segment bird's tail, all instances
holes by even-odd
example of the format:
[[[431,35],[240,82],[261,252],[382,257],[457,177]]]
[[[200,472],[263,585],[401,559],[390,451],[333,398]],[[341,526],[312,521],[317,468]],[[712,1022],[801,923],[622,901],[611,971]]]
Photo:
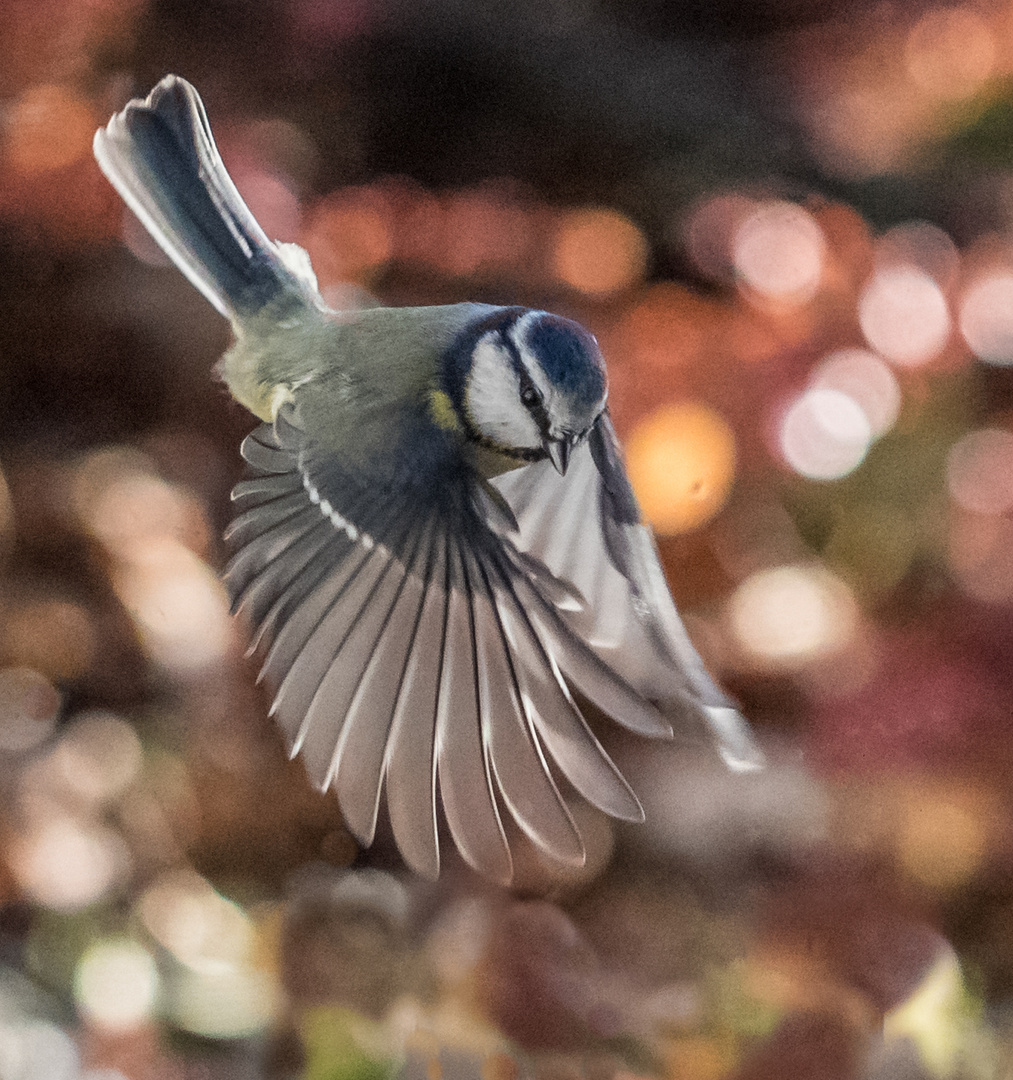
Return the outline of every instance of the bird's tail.
[[[303,274],[293,272],[291,256],[269,240],[242,199],[222,163],[199,95],[189,83],[173,74],[162,79],[145,100],[135,99],[95,133],[94,154],[103,172],[173,262],[222,314],[237,321],[270,305],[284,309],[289,303],[306,304],[309,284]]]

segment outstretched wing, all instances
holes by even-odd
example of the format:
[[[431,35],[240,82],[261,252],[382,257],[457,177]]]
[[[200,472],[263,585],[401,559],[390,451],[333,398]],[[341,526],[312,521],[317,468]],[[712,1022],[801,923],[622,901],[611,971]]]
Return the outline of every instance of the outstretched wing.
[[[586,444],[575,450],[564,478],[546,461],[502,475],[493,481],[513,512],[519,527],[517,546],[556,577],[572,584],[587,601],[582,611],[563,615],[603,662],[672,719],[700,720],[715,733],[724,760],[733,768],[750,769],[763,762],[743,719],[711,679],[687,636],[672,600],[650,530],[644,523],[625,471],[620,447],[607,412],[600,417]]]
[[[337,454],[314,445],[300,426],[298,409],[286,405],[273,426],[264,425],[247,438],[241,451],[255,474],[233,490],[238,513],[227,535],[236,552],[225,574],[235,609],[246,612],[263,658],[262,674],[274,691],[272,711],[318,787],[336,790],[348,826],[365,845],[372,841],[383,786],[395,837],[407,862],[424,875],[438,873],[437,794],[455,843],[470,865],[499,881],[509,881],[513,868],[500,814],[503,807],[535,843],[559,860],[579,865],[584,856],[582,842],[553,777],[552,764],[585,799],[612,816],[636,821],[644,817],[639,801],[586,724],[570,688],[630,729],[649,736],[668,737],[672,730],[648,697],[580,637],[581,602],[574,590],[513,544],[502,519],[510,517],[496,494],[483,491],[456,452],[418,442],[412,476],[381,482],[351,472]]]

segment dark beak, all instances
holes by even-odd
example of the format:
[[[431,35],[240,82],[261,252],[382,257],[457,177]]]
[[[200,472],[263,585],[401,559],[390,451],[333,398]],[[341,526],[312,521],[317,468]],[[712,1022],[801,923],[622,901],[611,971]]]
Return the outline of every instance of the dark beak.
[[[559,474],[565,476],[568,467],[572,446],[570,441],[566,438],[557,440],[546,438],[543,442],[543,448],[546,454]]]

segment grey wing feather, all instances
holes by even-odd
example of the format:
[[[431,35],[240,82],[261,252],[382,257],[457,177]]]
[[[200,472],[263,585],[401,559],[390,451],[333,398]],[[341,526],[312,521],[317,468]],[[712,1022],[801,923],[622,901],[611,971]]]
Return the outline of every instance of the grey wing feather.
[[[360,842],[367,846],[372,843],[375,832],[385,765],[395,711],[422,611],[426,585],[432,563],[432,529],[425,528],[418,547],[402,580],[399,592],[345,717],[341,749],[337,759],[333,783],[348,827]]]
[[[290,448],[282,446],[275,430],[269,425],[261,425],[246,437],[240,447],[241,456],[261,474],[285,475],[292,480],[302,483],[302,479],[296,468],[296,456]],[[251,483],[255,481],[246,481],[242,484]],[[258,476],[257,480],[264,479]]]
[[[305,491],[298,490],[252,507],[244,511],[234,518],[226,530],[224,536],[225,541],[235,546],[241,546],[257,537],[266,530],[283,523],[298,514],[305,517],[312,511],[312,507],[308,506]]]
[[[240,509],[262,504],[298,490],[303,487],[301,479],[296,472],[261,476],[241,482],[234,487],[231,498],[234,504]]]
[[[306,733],[302,743],[302,755],[309,775],[324,789],[332,785],[348,732],[347,714],[398,596],[407,571],[392,555],[384,554],[375,582],[358,597],[353,598],[349,589],[349,601],[343,615],[339,604],[330,614],[336,619],[343,619],[345,626],[340,632],[344,637],[305,713],[303,724]],[[319,633],[327,633],[323,623]]]
[[[454,487],[456,472],[425,492],[393,485],[382,489],[343,474],[341,461],[318,457],[286,406],[272,430],[264,426],[244,443],[243,453],[258,475],[236,488],[240,513],[229,535],[238,550],[225,575],[234,599],[255,626],[254,643],[265,647],[261,675],[274,689],[272,711],[316,784],[336,791],[350,829],[365,844],[373,839],[383,789],[395,838],[409,866],[432,877],[440,868],[436,805],[440,802],[453,840],[467,862],[495,880],[509,881],[513,867],[501,813],[508,813],[536,845],[561,863],[580,864],[584,847],[553,773],[554,768],[576,792],[613,817],[642,820],[640,803],[583,718],[572,687],[630,729],[659,738],[671,730],[648,696],[606,652],[581,640],[595,605],[616,584],[592,557],[571,581],[498,530],[513,528],[513,517],[475,487]],[[517,502],[520,528],[532,517],[545,529],[540,494]],[[570,529],[556,551],[579,544],[580,532]],[[586,489],[565,493],[575,506],[586,499]]]
[[[576,791],[592,804],[610,815],[627,820],[642,821],[644,816],[640,802],[591,731],[571,695],[561,674],[510,587],[508,578],[500,571],[491,576],[490,583],[499,619],[513,656],[517,658],[516,672],[521,693],[534,729],[563,774]]]
[[[436,723],[437,773],[441,798],[450,832],[465,861],[488,877],[506,884],[512,878],[512,861],[493,793],[491,771],[483,737],[475,638],[470,599],[470,584],[466,575],[457,539],[451,541],[448,552],[449,582],[446,611],[444,650]]]
[[[510,813],[530,839],[554,858],[571,865],[582,865],[585,857],[584,846],[567,807],[552,777],[530,713],[517,682],[515,664],[485,571],[474,557],[466,557],[465,569],[471,584],[471,604],[475,641],[483,741],[499,792]]]
[[[446,537],[440,536],[435,540],[432,562],[428,569],[421,609],[393,714],[385,767],[388,811],[399,849],[410,866],[424,876],[434,878],[439,874],[440,860],[436,820],[436,757],[435,736],[437,703],[444,650],[447,598],[447,572]]]
[[[574,451],[566,477],[561,477],[546,463],[538,463],[497,478],[493,482],[510,504],[519,523],[518,546],[532,558],[543,561],[548,570],[575,587],[587,602],[582,611],[559,613],[605,664],[644,697],[659,703],[667,715],[680,719],[692,716],[711,730],[726,761],[734,768],[754,768],[763,762],[742,717],[709,677],[686,633],[673,603],[650,530],[643,522],[626,474],[611,421],[604,413],[586,445]],[[599,515],[588,514],[587,507],[598,505]]]
[[[251,641],[252,651],[256,650],[264,636],[272,632],[327,573],[328,559],[324,552],[331,538],[332,526],[315,515],[316,520],[301,532],[293,532],[292,541],[286,545],[256,573],[236,596],[235,610],[244,612],[253,630]]]
[[[235,554],[225,568],[224,578],[233,600],[232,606],[234,613],[243,604],[246,591],[266,569],[271,569],[288,548],[308,531],[316,527],[320,521],[320,515],[310,507],[304,506],[298,514],[272,526],[268,525]]]
[[[525,611],[538,638],[549,645],[553,661],[580,692],[624,727],[650,737],[671,738],[671,728],[651,701],[637,693],[613,668],[609,666],[565,623],[560,615],[523,574],[509,574],[510,585],[520,605]]]
[[[381,568],[378,560],[371,557],[372,553],[348,541],[349,551],[328,576],[292,614],[276,635],[262,667],[262,676],[278,687],[270,710],[295,741],[292,753],[298,753],[305,730],[303,721],[316,690],[343,641],[345,629],[339,620],[329,620],[329,616],[343,598],[347,599],[353,585],[352,599],[364,603],[363,593],[372,587]],[[345,603],[341,615],[352,605]]]

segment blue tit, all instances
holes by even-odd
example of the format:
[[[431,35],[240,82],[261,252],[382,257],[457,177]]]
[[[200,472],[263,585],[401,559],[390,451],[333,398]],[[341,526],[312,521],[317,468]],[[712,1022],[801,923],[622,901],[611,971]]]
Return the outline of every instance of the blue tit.
[[[104,173],[175,264],[233,326],[234,340],[219,368],[233,396],[264,422],[241,446],[252,475],[233,489],[236,514],[226,536],[235,552],[224,574],[235,610],[245,613],[273,700],[272,712],[318,788],[335,790],[347,825],[363,845],[372,843],[383,789],[394,836],[408,865],[430,877],[439,873],[438,805],[461,856],[476,870],[503,883],[513,875],[505,815],[539,848],[564,864],[582,864],[584,847],[566,800],[575,792],[615,819],[643,820],[641,804],[586,722],[588,703],[640,736],[671,738],[672,724],[709,727],[728,765],[745,770],[762,762],[743,719],[706,673],[679,620],[648,527],[642,522],[608,412],[606,370],[594,336],[573,321],[541,311],[474,303],[336,313],[323,302],[307,254],[298,246],[270,241],[238,194],[218,155],[200,97],[186,81],[168,75],[145,100],[134,100],[95,135],[94,152]]]

